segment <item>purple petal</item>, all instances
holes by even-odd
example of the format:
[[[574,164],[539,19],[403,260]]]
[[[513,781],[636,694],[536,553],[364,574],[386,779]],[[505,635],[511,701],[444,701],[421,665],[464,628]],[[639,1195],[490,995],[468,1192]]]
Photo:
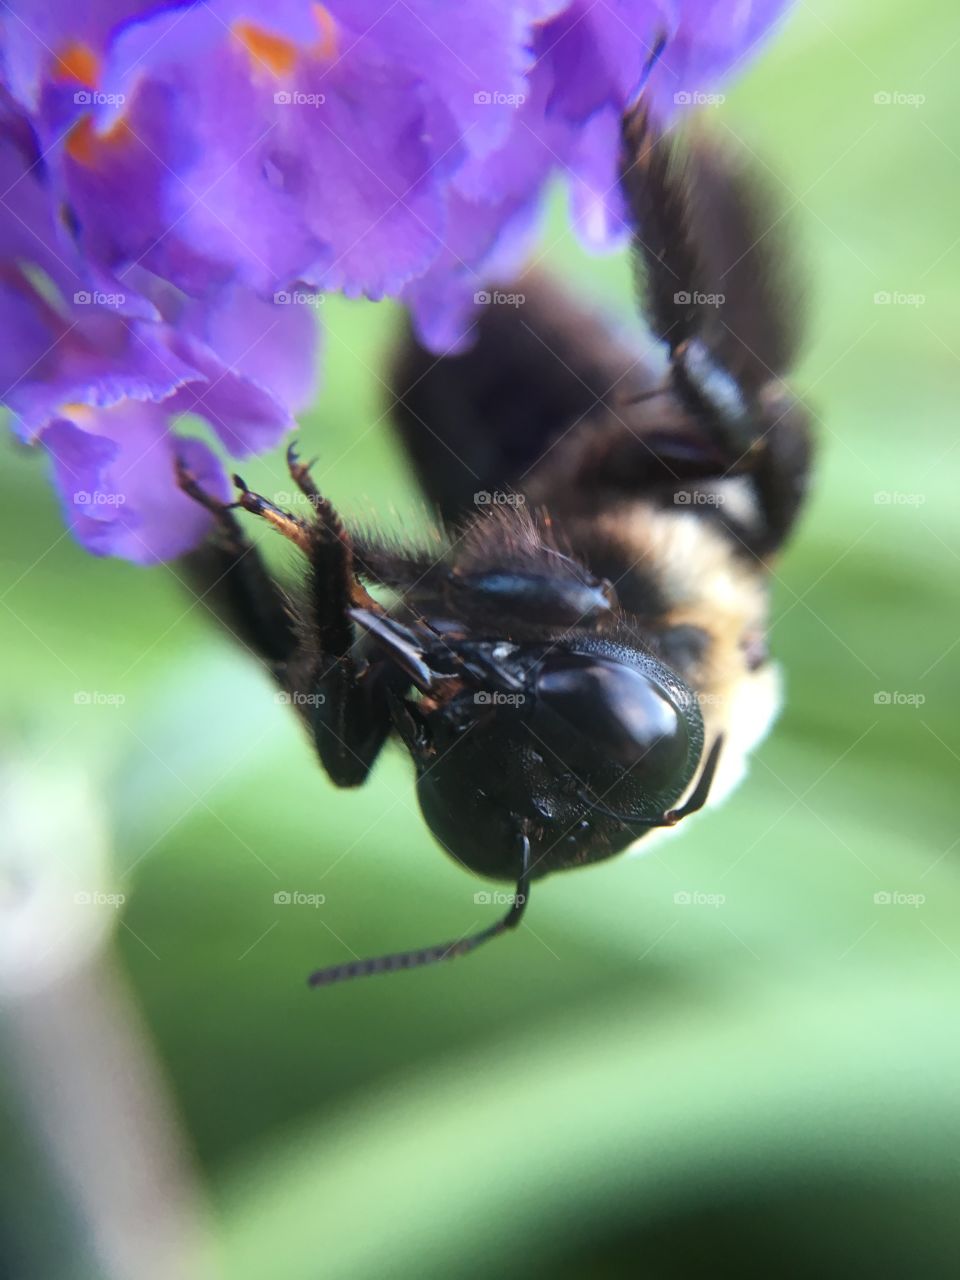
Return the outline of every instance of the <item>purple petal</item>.
[[[138,118],[140,95],[151,93],[152,145],[176,176],[163,183],[165,231],[141,254],[144,265],[193,292],[204,286],[204,273],[236,273],[266,296],[301,278],[321,288],[375,296],[394,291],[427,266],[439,247],[445,218],[435,156],[423,135],[423,107],[407,72],[384,62],[369,42],[344,36],[344,53],[333,61],[302,50],[288,76],[279,77],[252,62],[248,50],[219,22],[220,43],[214,43],[208,7],[200,6],[173,25],[168,14],[131,29],[116,45],[111,62],[128,67],[136,63],[139,87],[133,89],[129,112]],[[134,250],[115,202],[107,252],[115,256]],[[156,172],[149,155],[140,158],[151,183]],[[169,32],[167,39],[155,39],[154,24]],[[132,59],[134,45],[144,52]]]
[[[475,335],[475,323],[479,307],[490,304],[490,282],[513,280],[535,240],[539,217],[539,201],[535,199],[507,208],[496,205],[482,205],[454,196],[452,200],[452,222],[458,231],[454,245],[448,245],[434,267],[404,292],[403,299],[409,308],[419,339],[439,356],[455,354],[469,347]]]
[[[731,74],[743,68],[746,62],[757,54],[763,42],[769,37],[786,7],[785,0],[755,0],[751,3],[731,6],[722,0],[690,0],[681,7],[680,20],[669,46],[651,78],[650,90],[655,106],[665,118],[699,95],[710,93]]]
[[[197,545],[211,527],[210,513],[178,489],[174,469],[175,456],[181,456],[206,491],[227,502],[231,489],[216,456],[201,440],[177,438],[170,429],[166,413],[155,405],[129,403],[83,415],[83,423],[62,418],[49,425],[41,439],[53,459],[54,474],[68,526],[75,537],[88,550],[98,555],[116,555],[143,565],[177,557]]]
[[[435,0],[404,0],[404,4],[386,7],[381,0],[340,0],[329,8],[355,31],[364,33],[360,38],[413,78],[423,79],[419,92],[434,99],[450,113],[470,153],[482,156],[497,147],[510,131],[516,102],[525,96],[525,76],[534,60],[528,37],[528,13],[513,0],[479,0],[447,6],[437,5]]]
[[[27,108],[36,108],[40,96],[42,79],[59,79],[68,77],[72,50],[83,48],[95,56],[102,55],[112,31],[142,13],[155,12],[162,7],[177,7],[181,0],[65,0],[20,0],[15,8],[5,5],[1,24],[0,65],[3,80],[17,99]]]
[[[572,148],[568,163],[573,227],[584,246],[593,252],[609,251],[625,244],[631,235],[627,211],[617,179],[617,160],[621,129],[621,114],[618,108],[605,107],[595,113],[579,131]]]
[[[0,13],[0,397],[15,413],[20,434],[49,448],[72,529],[90,549],[145,561],[177,554],[201,537],[209,519],[173,483],[171,421],[185,412],[205,417],[226,449],[238,457],[274,446],[312,395],[317,351],[313,307],[297,305],[310,290],[404,297],[426,342],[441,352],[464,347],[487,285],[512,278],[530,247],[545,184],[555,172],[568,177],[575,230],[589,247],[609,250],[627,231],[617,180],[619,121],[661,33],[667,40],[646,91],[663,121],[719,84],[767,32],[784,6],[777,0],[730,5],[714,0],[395,0],[204,0],[70,0],[26,0]],[[181,445],[212,485],[224,488],[219,465],[205,445]]]
[[[182,329],[206,343],[229,370],[254,383],[294,410],[308,408],[315,394],[319,347],[312,299],[322,302],[322,295],[312,295],[301,290],[278,291],[269,302],[236,284],[222,291],[210,305],[189,304],[181,319]]]

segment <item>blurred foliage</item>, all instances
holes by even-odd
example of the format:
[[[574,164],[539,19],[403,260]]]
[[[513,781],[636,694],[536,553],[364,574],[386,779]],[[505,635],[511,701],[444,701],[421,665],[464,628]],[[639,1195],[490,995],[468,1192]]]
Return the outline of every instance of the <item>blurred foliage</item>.
[[[542,1275],[846,1274],[860,1265],[888,1274],[956,1274],[960,943],[960,845],[956,820],[958,607],[957,407],[960,396],[960,251],[956,66],[960,13],[946,0],[910,5],[817,2],[798,6],[785,30],[709,119],[745,142],[781,193],[810,275],[809,342],[797,385],[818,411],[821,448],[815,493],[798,536],[775,571],[773,647],[786,672],[787,707],[738,794],[645,859],[626,859],[537,885],[527,929],[466,960],[428,971],[310,994],[302,979],[315,965],[454,936],[486,918],[474,882],[435,849],[417,813],[406,759],[391,751],[362,792],[335,793],[265,678],[219,638],[202,608],[188,606],[172,566],[148,571],[87,557],[65,536],[39,459],[7,447],[2,486],[5,730],[26,756],[79,761],[98,783],[112,816],[117,880],[128,896],[115,939],[181,1106],[185,1126],[217,1202],[227,1276],[238,1277]],[[346,511],[394,526],[419,518],[417,498],[383,415],[382,373],[398,313],[389,307],[327,299],[325,388],[300,437],[326,492]],[[587,258],[573,243],[558,199],[543,241],[547,263],[624,317],[631,303],[627,262]],[[287,488],[280,452],[243,472],[263,492]],[[122,706],[76,704],[77,691],[122,693]],[[324,894],[323,906],[276,905],[275,893]],[[718,907],[677,904],[683,890],[724,897]],[[922,305],[875,302],[877,293],[923,295]],[[924,95],[921,105],[874,102],[882,93]]]

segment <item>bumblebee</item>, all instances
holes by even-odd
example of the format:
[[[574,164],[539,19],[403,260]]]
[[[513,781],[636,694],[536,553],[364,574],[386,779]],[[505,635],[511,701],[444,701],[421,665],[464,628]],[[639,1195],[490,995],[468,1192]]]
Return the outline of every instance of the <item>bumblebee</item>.
[[[309,501],[309,519],[287,512],[237,480],[237,501],[222,505],[181,466],[180,485],[215,515],[214,534],[186,563],[197,591],[266,666],[301,716],[325,771],[339,787],[361,786],[389,737],[403,744],[414,763],[420,810],[437,841],[466,869],[516,885],[509,909],[495,925],[451,943],[322,969],[309,978],[313,986],[462,956],[520,923],[534,879],[611,857],[657,828],[673,826],[735,785],[778,708],[777,674],[765,647],[770,567],[801,509],[812,453],[806,413],[783,381],[795,352],[796,291],[788,286],[773,216],[737,157],[698,133],[682,142],[656,128],[642,96],[623,118],[620,183],[630,217],[640,305],[656,357],[643,356],[539,273],[516,282],[522,305],[484,307],[470,351],[438,360],[406,332],[393,365],[394,420],[427,499],[443,518],[438,544],[405,545],[346,526],[291,447],[287,457],[292,479]],[[274,581],[241,526],[238,508],[266,520],[303,552],[306,573],[297,590]]]

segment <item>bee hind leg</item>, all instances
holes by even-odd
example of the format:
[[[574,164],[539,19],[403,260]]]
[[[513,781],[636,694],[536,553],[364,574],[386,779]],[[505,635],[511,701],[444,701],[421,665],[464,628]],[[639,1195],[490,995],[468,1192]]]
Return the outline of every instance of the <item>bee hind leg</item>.
[[[744,474],[753,490],[755,513],[745,524],[721,511],[720,518],[749,550],[760,556],[774,552],[788,534],[803,500],[812,454],[807,412],[783,382],[796,357],[802,291],[795,282],[792,256],[782,234],[783,214],[738,153],[720,140],[695,133],[682,145],[658,128],[643,98],[623,119],[619,180],[634,224],[633,254],[639,280],[641,306],[650,327],[666,348],[672,372],[668,412],[681,413],[680,433],[689,439],[699,457],[683,468],[665,454],[677,481],[696,480],[698,468],[707,484]],[[654,454],[661,452],[656,440],[641,430]]]

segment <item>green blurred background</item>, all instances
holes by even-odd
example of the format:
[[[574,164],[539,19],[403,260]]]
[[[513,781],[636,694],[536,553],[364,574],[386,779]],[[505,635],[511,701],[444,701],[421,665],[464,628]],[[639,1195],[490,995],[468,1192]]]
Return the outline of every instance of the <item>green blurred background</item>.
[[[144,1023],[129,1033],[169,1082],[218,1260],[201,1273],[238,1279],[328,1277],[799,1274],[957,1275],[960,1185],[960,837],[956,823],[959,510],[955,496],[960,382],[960,94],[960,14],[952,2],[797,4],[786,28],[709,118],[753,148],[781,193],[810,274],[809,343],[796,383],[818,414],[821,449],[814,497],[776,574],[771,644],[786,673],[786,710],[734,798],[644,859],[624,859],[539,884],[525,929],[452,966],[310,993],[303,978],[314,966],[453,936],[491,917],[472,895],[484,889],[435,849],[417,813],[407,759],[390,750],[361,792],[335,793],[265,677],[218,635],[201,608],[188,608],[174,570],[92,560],[65,537],[41,460],[7,447],[1,476],[4,755],[48,855],[71,865],[79,824],[101,825],[108,866],[74,884],[127,899],[101,911],[113,956],[97,961]],[[383,418],[382,370],[399,315],[392,308],[327,299],[325,390],[300,435],[325,490],[344,511],[396,527],[420,519],[413,486]],[[44,1074],[24,1069],[21,996],[8,1003],[7,1156],[15,1173],[4,1240],[25,1277],[100,1274],[50,1134],[38,1145],[30,1132],[47,1106]],[[631,300],[627,261],[590,259],[574,245],[558,198],[543,241],[549,265],[626,317]],[[266,492],[288,489],[280,453],[244,469],[248,482]],[[119,1060],[92,1021],[86,1047],[108,1082]],[[87,931],[94,906],[70,905],[61,932]],[[56,1085],[61,1106],[84,1105],[67,1069]],[[323,906],[275,903],[282,892],[325,896]],[[123,696],[123,704],[74,701],[78,691]],[[677,903],[684,892],[722,898],[719,906]]]

